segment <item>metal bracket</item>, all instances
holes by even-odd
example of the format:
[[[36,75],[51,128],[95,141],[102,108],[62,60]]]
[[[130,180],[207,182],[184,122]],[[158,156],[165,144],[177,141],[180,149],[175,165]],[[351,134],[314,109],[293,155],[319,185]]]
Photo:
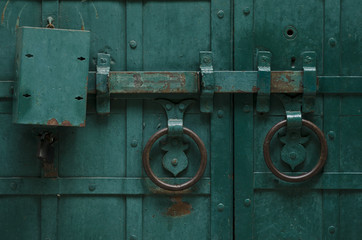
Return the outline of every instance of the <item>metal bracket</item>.
[[[184,152],[189,148],[189,144],[183,138],[184,134],[183,129],[183,120],[184,114],[186,110],[191,104],[195,102],[194,100],[186,100],[176,104],[165,99],[161,99],[156,101],[163,106],[167,115],[168,119],[168,129],[167,138],[165,141],[161,141],[160,144],[161,149],[166,152],[163,158],[162,163],[164,168],[176,176],[181,172],[185,170],[188,166],[188,158]]]
[[[316,53],[312,51],[307,51],[309,52],[305,52],[302,54],[303,60],[303,68],[304,72],[303,77],[303,87],[304,91],[303,96],[303,104],[302,109],[303,113],[314,112],[315,101],[317,89],[317,84],[316,63]]]
[[[215,82],[213,68],[213,57],[212,52],[208,51],[201,51],[200,54],[200,58],[201,80],[201,85],[200,106],[200,111],[204,113],[209,113],[213,112],[213,101],[215,89]]]
[[[256,111],[264,113],[269,112],[270,108],[270,97],[271,75],[271,59],[272,55],[271,52],[265,51],[259,51],[257,55],[257,64],[258,68],[257,83],[258,92],[257,94]]]
[[[96,99],[96,109],[98,114],[109,114],[110,112],[110,101],[109,80],[108,80],[110,69],[110,54],[98,53],[97,63],[96,84],[96,90],[97,94]]]
[[[282,161],[289,165],[294,172],[296,167],[300,165],[305,161],[306,155],[305,147],[303,145],[309,140],[309,136],[302,136],[301,128],[302,129],[301,96],[294,97],[294,98],[284,95],[280,95],[279,98],[283,104],[286,114],[287,122],[287,126],[285,135],[279,135],[280,140],[284,145],[281,152],[281,157]]]

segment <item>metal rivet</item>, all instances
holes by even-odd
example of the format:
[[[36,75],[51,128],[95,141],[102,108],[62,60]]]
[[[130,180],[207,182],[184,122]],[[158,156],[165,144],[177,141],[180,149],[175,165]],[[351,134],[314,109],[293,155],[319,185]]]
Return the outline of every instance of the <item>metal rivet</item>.
[[[220,212],[222,212],[223,211],[225,206],[224,205],[223,203],[219,203],[217,206],[217,210]]]
[[[225,11],[221,10],[219,11],[218,11],[217,15],[220,19],[224,17],[224,12]]]
[[[293,152],[289,153],[289,155],[290,159],[294,159],[292,160],[296,159],[297,155],[295,152]]]
[[[329,139],[333,140],[335,137],[335,132],[333,131],[329,131],[327,135],[328,135]]]
[[[173,166],[177,166],[178,164],[178,160],[179,159],[176,158],[172,159],[171,163]]]
[[[332,38],[330,38],[329,41],[329,43],[331,47],[335,47],[337,42],[336,39]]]
[[[222,118],[224,113],[223,110],[218,110],[217,114],[218,118]]]
[[[332,234],[334,234],[336,230],[334,226],[330,226],[328,229],[328,231]]]
[[[183,111],[185,109],[185,105],[181,103],[179,106],[179,110]]]
[[[247,15],[250,13],[250,9],[251,8],[248,7],[244,8],[243,12],[246,16]]]
[[[10,185],[10,186],[12,190],[16,190],[17,188],[17,183],[16,182],[12,182]]]
[[[306,56],[304,59],[304,62],[308,64],[311,63],[312,59],[310,56]]]
[[[248,105],[244,105],[243,110],[245,113],[251,112],[250,111],[250,106]]]
[[[211,58],[208,56],[207,56],[203,58],[203,62],[206,63],[210,63],[211,62]]]
[[[131,40],[129,43],[130,47],[134,49],[137,47],[137,42],[135,40]]]
[[[96,187],[95,185],[89,185],[89,191],[93,191],[97,188]]]
[[[248,207],[251,205],[251,200],[248,198],[244,200],[244,204],[247,208]]]
[[[103,62],[103,64],[107,63],[107,60],[105,58],[101,58],[100,60],[102,64]]]
[[[135,235],[131,235],[130,238],[130,240],[137,240],[137,236]]]
[[[137,147],[138,143],[137,140],[132,140],[131,145],[133,147]]]
[[[171,110],[172,109],[172,105],[170,104],[166,104],[166,108],[167,110]]]

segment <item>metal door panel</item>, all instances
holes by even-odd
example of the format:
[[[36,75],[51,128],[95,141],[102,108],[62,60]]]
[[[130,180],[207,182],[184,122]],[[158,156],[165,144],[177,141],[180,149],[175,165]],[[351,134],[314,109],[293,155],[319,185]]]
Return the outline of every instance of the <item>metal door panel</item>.
[[[125,70],[126,64],[126,52],[123,50],[126,49],[126,25],[125,18],[126,14],[125,1],[70,1],[59,1],[59,28],[82,30],[88,30],[91,32],[90,65],[89,67],[90,71],[96,71],[97,53],[101,52],[111,54],[111,65],[113,71],[118,71]]]
[[[40,233],[41,232],[40,225],[40,197],[20,196],[0,196],[0,205],[2,206],[0,209],[0,214],[2,219],[0,228],[1,232],[1,239],[12,239],[16,240],[25,239],[39,239]]]
[[[15,75],[15,70],[14,66],[15,58],[15,46],[16,42],[15,35],[16,29],[20,26],[29,25],[27,26],[40,27],[41,25],[41,1],[26,1],[28,0],[20,1],[12,1],[1,1],[0,4],[1,14],[0,27],[1,45],[2,47],[0,53],[0,63],[1,69],[0,76],[0,80],[5,80],[14,79]]]

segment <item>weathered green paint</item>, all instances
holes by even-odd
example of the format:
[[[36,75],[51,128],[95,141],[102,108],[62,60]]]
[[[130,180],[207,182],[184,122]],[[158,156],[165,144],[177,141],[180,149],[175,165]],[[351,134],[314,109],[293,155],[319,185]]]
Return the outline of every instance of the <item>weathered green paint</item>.
[[[217,239],[358,239],[361,234],[361,169],[362,85],[360,11],[362,2],[355,0],[316,0],[274,1],[264,0],[136,1],[132,0],[110,1],[0,0],[0,141],[0,239]],[[86,128],[52,128],[12,124],[12,104],[15,70],[16,29],[22,26],[45,27],[50,16],[56,28],[71,30],[90,30],[87,113]],[[265,135],[274,124],[286,118],[286,110],[276,94],[302,97],[308,93],[315,99],[314,112],[301,115],[315,123],[323,130],[328,142],[328,159],[323,172],[309,181],[301,183],[289,183],[279,180],[269,171],[263,159],[262,146]],[[168,118],[162,107],[153,100],[162,98],[177,104],[184,100],[192,99],[196,102],[185,111],[183,125],[195,131],[205,143],[209,158],[203,179],[192,188],[179,192],[165,191],[155,186],[144,173],[141,159],[144,145],[155,132],[168,126]],[[161,166],[165,152],[157,142],[151,151],[151,167],[157,175],[171,183],[185,182],[195,174],[199,166],[197,146],[188,138],[189,148],[185,153],[189,161],[187,168],[175,177]],[[280,159],[283,146],[276,135],[272,142],[272,159],[279,169],[288,174],[299,174],[311,169],[319,155],[319,140],[308,130],[302,127],[302,136],[310,135],[309,142],[305,144],[306,159],[294,172]],[[268,51],[273,57],[270,63],[270,108],[268,113],[259,114],[256,110],[258,90],[257,52]],[[102,116],[97,113],[96,65],[99,53],[110,55],[110,74],[108,78],[110,97],[110,114]],[[212,52],[213,82],[209,113],[200,112],[200,96],[204,93],[199,58],[200,51]],[[39,134],[45,130],[50,131],[56,136],[54,165],[42,166],[36,156]],[[307,51],[315,51],[315,68],[308,77],[303,66],[303,53]],[[72,65],[67,60],[59,66]],[[64,72],[70,72],[74,66],[69,66]],[[55,44],[60,52],[62,44]],[[75,82],[66,86],[74,88]]]
[[[47,125],[56,126],[85,126],[87,91],[87,82],[89,59],[89,41],[90,33],[85,31],[64,30],[41,28],[21,27],[17,29],[16,76],[16,80],[14,88],[14,99],[13,108],[14,122],[21,124]]]

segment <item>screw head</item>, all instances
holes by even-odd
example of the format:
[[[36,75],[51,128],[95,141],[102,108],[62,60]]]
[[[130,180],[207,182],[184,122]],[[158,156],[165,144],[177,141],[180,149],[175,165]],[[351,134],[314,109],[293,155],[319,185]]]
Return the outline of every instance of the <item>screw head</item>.
[[[333,140],[335,137],[335,132],[333,131],[329,131],[327,135],[328,135],[329,139]]]
[[[136,148],[138,144],[137,140],[132,140],[131,145],[131,146],[135,148],[135,146]]]
[[[244,200],[244,204],[247,208],[248,207],[251,205],[251,200],[248,198]]]
[[[330,38],[329,41],[329,43],[331,47],[335,47],[337,43],[336,39],[334,38]]]
[[[334,234],[336,230],[337,229],[333,226],[330,226],[328,229],[328,231],[332,234]]]
[[[92,184],[93,185],[89,185],[89,191],[94,191],[96,188],[96,186]]]
[[[174,166],[177,166],[178,164],[178,160],[179,159],[175,158],[171,160],[171,164]]]
[[[131,40],[129,43],[130,47],[134,49],[137,47],[137,42],[135,40]]]
[[[224,16],[224,12],[225,11],[221,10],[219,11],[218,11],[217,15],[221,20]]]
[[[247,15],[250,13],[250,9],[251,8],[248,7],[244,8],[243,12],[246,16]]]
[[[224,205],[223,203],[219,203],[217,206],[217,210],[220,212],[222,212],[223,211],[225,206]]]

